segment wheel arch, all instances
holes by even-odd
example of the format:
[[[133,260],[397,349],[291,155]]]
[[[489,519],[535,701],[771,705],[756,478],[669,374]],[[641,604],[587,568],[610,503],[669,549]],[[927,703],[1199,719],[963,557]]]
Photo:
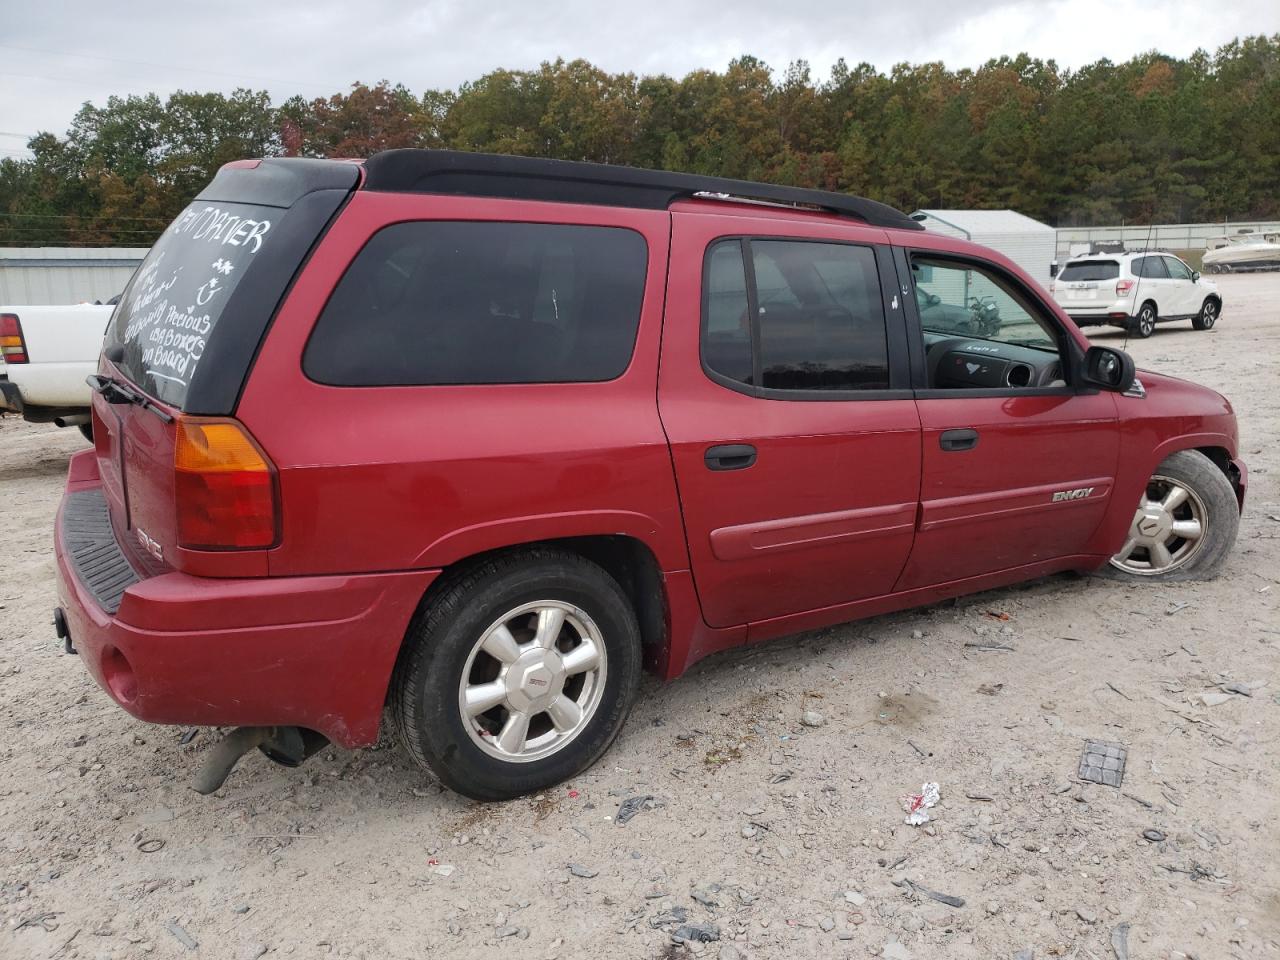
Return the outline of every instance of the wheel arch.
[[[638,537],[622,534],[593,534],[525,541],[478,552],[458,559],[446,565],[426,590],[405,634],[407,639],[438,597],[477,566],[493,559],[544,549],[553,549],[577,555],[600,566],[616,580],[631,603],[639,624],[644,662],[651,667],[659,662],[669,643],[669,603],[662,569],[653,548]]]

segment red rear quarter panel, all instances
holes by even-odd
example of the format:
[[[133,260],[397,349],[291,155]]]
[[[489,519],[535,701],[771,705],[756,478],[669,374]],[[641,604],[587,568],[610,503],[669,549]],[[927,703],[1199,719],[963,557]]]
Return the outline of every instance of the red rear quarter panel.
[[[269,555],[272,576],[440,567],[481,551],[554,537],[599,534],[630,535],[647,544],[665,571],[687,569],[688,560],[671,462],[657,410],[656,381],[671,219],[666,212],[420,195],[357,193],[324,239],[280,311],[262,349],[237,413],[278,467],[283,515],[282,544]],[[300,361],[312,326],[346,267],[376,231],[394,222],[431,219],[506,220],[624,226],[643,234],[648,246],[646,290],[632,363],[619,379],[604,383],[350,388],[321,385],[306,378]]]

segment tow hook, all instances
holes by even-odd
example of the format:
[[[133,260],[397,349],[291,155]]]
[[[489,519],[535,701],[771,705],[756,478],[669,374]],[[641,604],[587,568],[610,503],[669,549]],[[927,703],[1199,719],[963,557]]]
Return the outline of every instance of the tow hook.
[[[203,795],[211,794],[222,786],[240,758],[255,747],[273,761],[288,767],[296,767],[327,745],[329,741],[321,734],[294,726],[274,727],[240,727],[227,734],[207,755],[192,784],[194,790]]]
[[[55,628],[56,636],[64,642],[64,653],[71,655],[77,655],[78,651],[74,648],[64,611],[60,607],[54,609],[53,618],[53,624]]]

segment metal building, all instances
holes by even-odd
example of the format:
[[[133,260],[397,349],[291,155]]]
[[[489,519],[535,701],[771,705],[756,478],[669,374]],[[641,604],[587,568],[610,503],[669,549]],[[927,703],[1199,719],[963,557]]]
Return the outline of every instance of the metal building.
[[[120,293],[147,253],[145,248],[33,247],[0,247],[0,305],[62,305],[97,301],[106,302]]]
[[[911,216],[922,223],[928,231],[968,240],[995,249],[1023,268],[1031,277],[1047,287],[1051,279],[1050,270],[1056,254],[1057,231],[1048,225],[1011,210],[916,210]]]

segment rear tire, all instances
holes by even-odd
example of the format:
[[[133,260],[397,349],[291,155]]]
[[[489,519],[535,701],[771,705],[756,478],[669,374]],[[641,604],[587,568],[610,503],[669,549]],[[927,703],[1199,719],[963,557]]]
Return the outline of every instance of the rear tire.
[[[1217,577],[1235,540],[1240,519],[1239,504],[1229,480],[1208,457],[1196,450],[1184,450],[1173,454],[1157,467],[1137,506],[1126,544],[1098,573],[1117,580],[1205,580]]]
[[[86,424],[77,424],[77,428],[79,431],[88,442],[92,444],[94,441],[92,425],[90,422]]]
[[[1207,298],[1204,302],[1200,311],[1193,319],[1193,328],[1202,331],[1212,329],[1215,324],[1219,314],[1220,308],[1219,302],[1213,298]]]
[[[394,725],[409,755],[451,789],[479,801],[507,800],[544,789],[579,774],[599,759],[619,733],[634,701],[641,671],[640,633],[634,610],[618,583],[603,568],[570,552],[535,548],[484,562],[448,584],[411,626],[392,683],[389,708]]]
[[[1131,329],[1136,336],[1143,339],[1149,338],[1153,334],[1157,318],[1157,314],[1155,304],[1149,301],[1142,305],[1137,315],[1132,322]]]

